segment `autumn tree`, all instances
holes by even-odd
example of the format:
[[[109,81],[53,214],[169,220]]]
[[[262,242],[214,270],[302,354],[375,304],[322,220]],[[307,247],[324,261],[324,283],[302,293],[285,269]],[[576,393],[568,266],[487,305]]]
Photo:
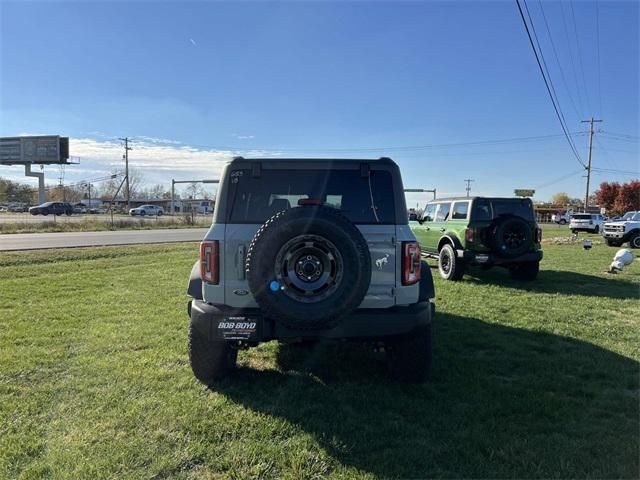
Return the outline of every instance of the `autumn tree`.
[[[566,192],[559,192],[552,195],[551,200],[553,204],[558,205],[566,205],[570,204],[571,199],[569,196]]]
[[[636,211],[640,210],[640,180],[635,180],[621,185],[615,200],[614,209],[616,212],[621,214],[628,211]]]
[[[595,193],[597,201],[597,204],[609,211],[613,210],[615,202],[621,187],[618,182],[601,182],[599,189]]]

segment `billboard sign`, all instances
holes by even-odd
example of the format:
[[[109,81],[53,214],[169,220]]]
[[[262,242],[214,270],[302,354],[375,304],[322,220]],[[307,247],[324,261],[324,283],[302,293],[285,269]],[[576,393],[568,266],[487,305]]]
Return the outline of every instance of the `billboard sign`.
[[[69,141],[68,137],[62,137],[55,135],[49,136],[34,136],[12,137],[4,137],[0,138],[0,164],[8,165],[23,164],[53,164],[68,163],[69,153]]]
[[[515,196],[524,197],[533,197],[535,193],[535,189],[515,189],[514,192]]]

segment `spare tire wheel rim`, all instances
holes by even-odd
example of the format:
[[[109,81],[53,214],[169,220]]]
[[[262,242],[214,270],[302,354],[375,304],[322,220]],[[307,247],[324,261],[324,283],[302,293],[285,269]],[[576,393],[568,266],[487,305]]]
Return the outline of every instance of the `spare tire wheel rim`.
[[[301,235],[293,238],[285,243],[280,249],[276,257],[275,266],[275,276],[284,294],[297,301],[304,303],[315,303],[321,301],[330,296],[336,291],[342,280],[344,269],[342,256],[334,244],[324,237],[317,235]]]
[[[523,245],[526,240],[527,236],[523,229],[521,224],[517,223],[513,223],[509,225],[509,228],[505,229],[503,236],[503,241],[506,249],[511,250],[517,250]]]

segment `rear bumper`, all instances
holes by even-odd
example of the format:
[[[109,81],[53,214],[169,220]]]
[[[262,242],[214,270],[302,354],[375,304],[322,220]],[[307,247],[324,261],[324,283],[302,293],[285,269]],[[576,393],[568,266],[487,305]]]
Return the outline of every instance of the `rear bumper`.
[[[457,252],[458,257],[463,259],[465,263],[473,265],[485,265],[489,266],[494,265],[506,265],[516,263],[531,262],[540,261],[543,257],[543,252],[540,250],[529,252],[519,256],[511,258],[503,258],[490,253],[484,254],[482,253],[459,249]]]
[[[435,305],[427,300],[405,307],[395,307],[384,309],[360,309],[342,320],[340,324],[331,329],[321,330],[296,330],[283,326],[278,322],[263,316],[259,309],[237,309],[209,304],[201,300],[194,300],[188,302],[188,311],[192,325],[210,340],[218,339],[217,330],[220,323],[227,321],[230,317],[247,319],[258,324],[257,331],[248,343],[264,342],[276,339],[309,338],[320,339],[348,339],[371,340],[387,337],[410,334],[421,330],[432,322],[435,311]]]

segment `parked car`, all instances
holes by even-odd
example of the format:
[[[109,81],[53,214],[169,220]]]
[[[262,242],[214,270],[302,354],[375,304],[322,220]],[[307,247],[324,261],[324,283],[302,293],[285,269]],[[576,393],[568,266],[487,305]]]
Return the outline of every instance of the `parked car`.
[[[427,203],[418,224],[410,224],[420,243],[425,256],[437,259],[440,276],[446,280],[458,280],[462,278],[468,265],[479,265],[486,269],[495,266],[506,267],[514,278],[522,280],[535,280],[539,270],[539,263],[543,255],[540,244],[542,232],[536,222],[532,201],[527,198],[515,198],[460,197],[433,200]]]
[[[361,341],[384,347],[393,377],[404,381],[421,382],[428,377],[431,364],[431,328],[434,288],[430,270],[420,259],[420,247],[409,227],[400,170],[391,159],[365,160],[247,159],[237,157],[223,168],[213,223],[200,246],[200,258],[194,264],[188,284],[190,325],[189,330],[189,357],[194,376],[208,384],[230,375],[235,368],[238,350],[273,340],[311,342],[324,339]]]
[[[87,212],[90,214],[104,214],[108,212],[108,209],[103,207],[92,207],[87,210]]]
[[[570,210],[562,210],[551,217],[552,222],[554,222],[561,225],[565,225],[569,223],[570,219],[573,214],[574,213],[572,209],[568,209]]]
[[[129,214],[132,216],[138,215],[143,216],[147,215],[158,216],[163,215],[164,211],[161,207],[154,205],[143,205],[136,208],[129,209]]]
[[[26,212],[30,209],[25,205],[21,204],[11,204],[7,206],[7,211],[10,212],[19,213]]]
[[[73,211],[74,213],[83,214],[87,213],[88,210],[86,205],[81,203],[80,203],[73,205]]]
[[[61,215],[65,214],[68,216],[72,215],[73,211],[73,207],[71,204],[62,202],[45,202],[43,204],[29,208],[29,213],[32,215],[38,215],[40,214],[45,216],[50,214],[57,215]]]
[[[569,224],[572,233],[576,233],[580,231],[585,231],[593,233],[599,233],[602,229],[604,222],[604,218],[602,214],[582,213],[574,213],[571,218]]]
[[[623,243],[628,242],[631,248],[640,248],[640,212],[636,211],[626,212],[622,218],[613,221],[605,222],[602,234],[608,246],[620,247]]]

